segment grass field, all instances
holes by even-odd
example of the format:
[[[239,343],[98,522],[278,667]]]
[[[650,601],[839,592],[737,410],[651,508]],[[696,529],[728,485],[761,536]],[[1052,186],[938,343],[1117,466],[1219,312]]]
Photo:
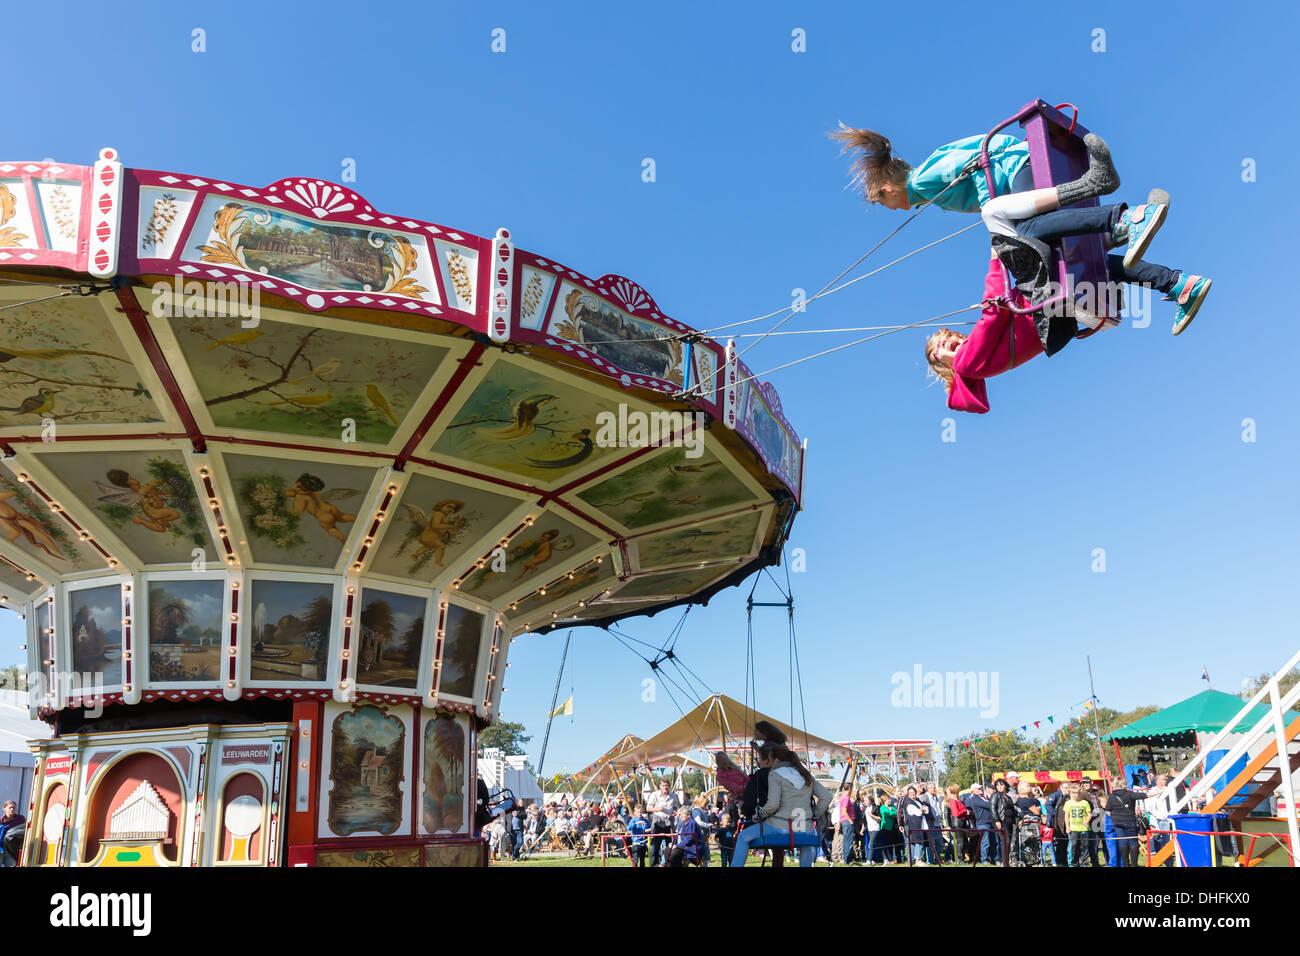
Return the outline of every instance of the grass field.
[[[564,867],[601,868],[601,857],[576,857],[571,854],[559,855],[554,854],[544,855],[538,854],[528,859],[515,862],[507,860],[491,863],[490,866],[507,868]],[[631,868],[631,863],[624,857],[615,857],[611,855],[606,857],[605,868]],[[906,864],[888,864],[890,869],[907,869]],[[752,859],[745,864],[750,867],[757,867],[761,862],[757,859]],[[824,860],[819,859],[814,866],[821,868],[829,866]],[[715,852],[712,861],[713,866],[718,866],[718,857]],[[980,868],[988,868],[989,865],[980,864]],[[923,867],[913,867],[919,870]]]

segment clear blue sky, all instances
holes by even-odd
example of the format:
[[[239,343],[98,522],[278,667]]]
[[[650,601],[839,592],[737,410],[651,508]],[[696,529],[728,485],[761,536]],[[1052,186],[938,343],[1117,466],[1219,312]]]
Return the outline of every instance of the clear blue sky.
[[[956,444],[942,444],[943,392],[925,380],[921,332],[902,333],[773,375],[788,416],[810,445],[806,502],[790,543],[807,551],[807,572],[793,576],[810,730],[831,737],[951,737],[1067,713],[1088,694],[1085,654],[1092,654],[1099,698],[1112,707],[1171,703],[1203,688],[1202,665],[1222,690],[1282,663],[1296,647],[1298,417],[1292,406],[1294,347],[1292,180],[1298,135],[1280,106],[1296,100],[1293,11],[1247,14],[1199,2],[1174,15],[1125,3],[997,5],[995,17],[967,4],[885,14],[878,5],[671,2],[625,7],[496,2],[487,10],[444,4],[199,4],[137,3],[121,5],[49,3],[9,10],[9,73],[5,157],[91,163],[103,145],[117,146],[125,163],[260,184],[299,173],[338,180],[344,159],[356,159],[359,190],[378,208],[487,234],[508,225],[519,244],[593,275],[621,272],[645,286],[669,314],[704,329],[782,308],[798,286],[814,292],[902,220],[846,192],[846,164],[824,135],[839,120],[882,130],[913,163],[946,141],[985,130],[1034,97],[1078,103],[1084,124],[1108,138],[1125,183],[1118,196],[1138,203],[1155,184],[1173,193],[1173,211],[1149,258],[1214,277],[1214,293],[1187,334],[1171,338],[1172,307],[1159,303],[1149,328],[1120,327],[991,383],[992,414],[958,417]],[[626,732],[648,735],[678,715],[666,693],[642,703],[643,662],[598,630],[577,629],[561,696],[575,692],[575,717],[556,720],[547,766],[579,768]],[[976,230],[813,306],[787,329],[912,322],[974,302],[981,293],[987,238]],[[692,612],[677,651],[714,689],[743,697],[746,586]],[[892,708],[890,674],[924,669],[998,671],[1001,714],[984,721],[973,710]],[[517,641],[502,711],[541,738],[563,634]],[[757,631],[758,706],[788,716],[785,622],[769,610]],[[976,220],[930,209],[877,255],[878,264]],[[817,335],[769,339],[748,356],[759,371],[854,337]],[[679,614],[625,623],[645,641],[662,642]],[[18,659],[16,621],[0,611],[0,663]],[[1036,503],[1046,494],[1075,502],[1053,515]],[[807,53],[790,51],[792,29],[807,30]],[[191,53],[192,29],[206,29],[207,53]],[[1091,573],[1093,548],[1106,549],[1107,573]],[[489,50],[494,27],[506,29],[507,52]],[[657,183],[641,182],[643,158],[657,161]],[[1258,441],[1242,443],[1242,419],[1256,420]],[[1243,159],[1257,161],[1258,182],[1241,181]],[[1106,30],[1106,53],[1091,52],[1093,29]]]

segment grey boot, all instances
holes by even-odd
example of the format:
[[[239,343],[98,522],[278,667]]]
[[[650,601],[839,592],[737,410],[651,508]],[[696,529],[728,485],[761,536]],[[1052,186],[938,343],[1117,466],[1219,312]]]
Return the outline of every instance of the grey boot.
[[[1090,163],[1088,171],[1078,179],[1057,186],[1057,194],[1060,207],[1064,208],[1085,201],[1115,192],[1120,187],[1120,179],[1111,159],[1109,148],[1099,136],[1089,133],[1083,138],[1089,154]]]

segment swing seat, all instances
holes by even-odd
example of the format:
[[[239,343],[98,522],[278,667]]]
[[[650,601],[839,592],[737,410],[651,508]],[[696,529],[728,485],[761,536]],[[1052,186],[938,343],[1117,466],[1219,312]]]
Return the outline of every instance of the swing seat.
[[[1105,242],[1100,234],[1064,237],[1051,244],[1053,255],[1051,278],[1058,286],[1055,295],[1024,309],[1012,307],[1012,311],[1024,313],[1054,307],[1086,328],[1075,337],[1084,338],[1104,328],[1112,328],[1120,323],[1123,304],[1117,289],[1110,283]],[[1067,103],[1054,107],[1037,98],[989,132],[982,143],[980,164],[992,195],[996,195],[988,159],[988,144],[995,134],[1015,122],[1020,122],[1030,156],[1030,167],[1035,189],[1050,188],[1077,178],[1087,171],[1089,160],[1083,138],[1089,131],[1078,123],[1078,108]],[[1074,205],[1070,208],[1096,207],[1100,202],[1095,198]],[[1073,118],[1067,117],[1060,109],[1067,106],[1074,110]]]
[[[820,836],[816,830],[806,831],[795,831],[791,830],[784,836],[766,835],[749,844],[750,849],[793,849],[806,846],[817,847],[821,845]]]

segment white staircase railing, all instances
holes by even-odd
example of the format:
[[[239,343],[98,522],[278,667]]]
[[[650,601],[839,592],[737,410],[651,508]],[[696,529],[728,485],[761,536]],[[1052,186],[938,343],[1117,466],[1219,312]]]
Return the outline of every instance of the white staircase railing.
[[[1292,866],[1300,849],[1300,824],[1289,751],[1285,737],[1286,724],[1284,714],[1300,701],[1300,681],[1284,694],[1280,690],[1280,679],[1300,664],[1300,650],[1280,670],[1276,672],[1225,726],[1165,788],[1155,800],[1164,804],[1162,817],[1178,812],[1210,790],[1213,783],[1230,772],[1232,766],[1256,744],[1264,740],[1271,730],[1276,744],[1281,790],[1286,802]],[[1242,734],[1241,738],[1211,767],[1206,764],[1203,777],[1179,799],[1176,795],[1177,787],[1232,734]],[[1239,729],[1251,712],[1266,702],[1268,709],[1265,715],[1248,729]]]

